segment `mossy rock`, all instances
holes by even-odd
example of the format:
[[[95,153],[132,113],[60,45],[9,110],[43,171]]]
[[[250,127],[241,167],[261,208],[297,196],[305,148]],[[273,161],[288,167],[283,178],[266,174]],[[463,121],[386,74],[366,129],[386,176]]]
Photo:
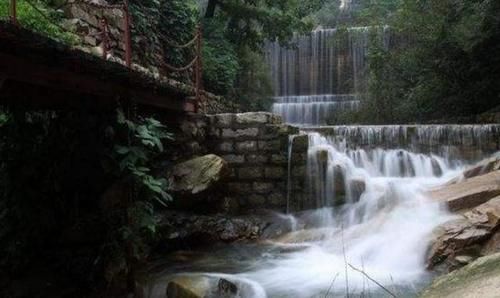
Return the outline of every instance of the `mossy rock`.
[[[480,258],[468,265],[458,270],[438,278],[434,281],[432,285],[421,294],[420,298],[475,298],[473,297],[489,298],[500,297],[500,253]]]

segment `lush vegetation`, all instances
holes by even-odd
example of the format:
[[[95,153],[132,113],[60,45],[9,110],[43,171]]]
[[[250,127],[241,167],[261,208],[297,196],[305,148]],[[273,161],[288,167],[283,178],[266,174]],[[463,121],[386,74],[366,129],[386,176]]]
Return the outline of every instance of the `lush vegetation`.
[[[357,14],[357,21],[375,28],[386,25],[390,28],[392,41],[397,41],[390,47],[385,46],[377,36],[377,29],[372,29],[372,40],[369,53],[369,89],[361,112],[356,115],[350,115],[347,120],[358,122],[394,123],[436,121],[474,121],[473,116],[488,111],[500,104],[500,58],[493,54],[500,49],[500,4],[496,1],[485,0],[477,1],[429,1],[387,0],[367,3]]]
[[[17,8],[17,18],[21,25],[32,30],[69,44],[74,44],[78,43],[78,39],[76,35],[70,32],[69,32],[59,25],[63,17],[63,16],[60,12],[53,9],[52,1],[48,0],[40,1],[42,0],[29,0],[29,2],[25,1],[18,1]],[[0,4],[0,18],[6,18],[10,15],[9,10],[9,1],[2,1]]]

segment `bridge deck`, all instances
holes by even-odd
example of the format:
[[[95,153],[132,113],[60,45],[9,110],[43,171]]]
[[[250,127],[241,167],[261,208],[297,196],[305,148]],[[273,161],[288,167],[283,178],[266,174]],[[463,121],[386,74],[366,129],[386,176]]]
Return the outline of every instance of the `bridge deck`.
[[[86,103],[92,107],[103,108],[113,106],[119,101],[127,101],[132,100],[139,104],[179,112],[195,112],[195,103],[187,99],[191,96],[189,90],[172,86],[169,80],[163,79],[158,80],[140,72],[129,69],[118,63],[107,61],[101,58],[67,46],[24,29],[16,27],[9,23],[0,21],[0,104],[26,106],[30,108],[42,108],[62,106],[74,106]]]

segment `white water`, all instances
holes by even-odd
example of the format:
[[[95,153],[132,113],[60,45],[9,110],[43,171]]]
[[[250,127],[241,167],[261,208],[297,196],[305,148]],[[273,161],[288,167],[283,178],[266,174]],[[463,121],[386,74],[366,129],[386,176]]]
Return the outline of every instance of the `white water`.
[[[282,116],[284,121],[291,124],[313,126],[311,125],[325,124],[338,112],[350,111],[358,108],[360,102],[355,95],[345,94],[347,95],[336,95],[328,94],[326,95],[298,96],[290,96],[276,97],[275,102],[272,107],[272,112]]]
[[[239,298],[316,297],[346,297],[347,292],[352,297],[389,297],[385,290],[365,276],[370,277],[399,297],[414,297],[432,278],[425,268],[426,254],[431,234],[435,227],[452,218],[449,213],[425,195],[426,190],[445,183],[460,174],[462,166],[444,156],[418,153],[401,149],[385,149],[369,147],[350,149],[346,138],[336,136],[326,137],[316,133],[309,133],[308,174],[311,204],[304,204],[317,209],[293,215],[278,215],[281,221],[286,222],[292,232],[266,243],[229,246],[222,250],[211,251],[190,266],[184,263],[173,272],[202,272],[198,273],[181,273],[214,278],[211,282],[217,284],[217,278],[225,278],[240,287]],[[366,185],[363,193],[354,186],[353,181],[361,181]],[[163,297],[166,283],[164,279],[155,297]]]
[[[352,27],[345,30],[331,29],[318,29],[305,36],[295,36],[292,42],[292,46],[284,47],[278,42],[269,42],[265,48],[267,60],[270,67],[272,81],[275,92],[275,103],[273,107],[274,112],[281,115],[289,123],[308,125],[325,125],[336,116],[335,113],[357,109],[359,102],[359,97],[366,89],[367,57],[370,38],[370,27]],[[380,37],[385,45],[389,47],[391,34],[387,28],[380,28]],[[351,1],[345,1],[341,4],[347,9],[351,6]]]
[[[328,297],[345,296],[347,292],[358,295],[370,293],[381,294],[382,289],[349,266],[351,265],[361,270],[394,292],[403,291],[405,297],[411,296],[421,282],[426,279],[425,258],[429,235],[437,225],[449,219],[449,215],[436,203],[431,202],[423,193],[426,189],[446,182],[457,174],[457,170],[451,169],[446,160],[439,157],[416,154],[402,150],[347,150],[344,142],[333,141],[316,134],[310,134],[309,172],[313,197],[319,208],[308,215],[309,230],[296,232],[283,239],[281,245],[306,245],[306,249],[273,258],[264,258],[255,264],[255,269],[237,275],[255,281],[265,289],[268,297],[324,297],[336,277]],[[352,180],[361,180],[366,182],[366,191],[359,197],[354,196],[348,189],[344,204],[336,207],[335,175],[341,175],[347,188]]]

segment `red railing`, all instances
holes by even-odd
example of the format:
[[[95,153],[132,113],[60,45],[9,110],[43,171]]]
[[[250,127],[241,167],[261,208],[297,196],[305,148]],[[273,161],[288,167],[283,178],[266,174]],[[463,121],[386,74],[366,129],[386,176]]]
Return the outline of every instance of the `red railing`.
[[[194,46],[196,54],[193,60],[185,66],[181,67],[175,67],[168,64],[163,61],[161,63],[168,72],[182,72],[192,70],[194,84],[196,103],[197,109],[201,104],[202,76],[202,32],[200,27],[198,27],[192,40],[183,45],[176,45],[172,44],[171,46],[177,48],[186,48]],[[132,63],[131,21],[129,6],[129,1],[125,0],[120,4],[101,4],[93,2],[90,0],[75,0],[71,1],[67,0],[58,9],[72,5],[86,5],[104,10],[119,9],[123,12],[123,19],[122,30],[124,33],[124,59],[127,67],[131,69]],[[108,21],[104,15],[99,21],[102,52],[102,57],[106,60],[111,47],[111,33]],[[10,0],[10,6],[9,11],[10,15],[9,19],[13,24],[18,25],[17,12],[17,0]],[[43,15],[47,20],[51,20],[47,16],[28,0],[23,0],[35,9],[39,13]],[[65,31],[68,31],[57,24],[55,25]]]

